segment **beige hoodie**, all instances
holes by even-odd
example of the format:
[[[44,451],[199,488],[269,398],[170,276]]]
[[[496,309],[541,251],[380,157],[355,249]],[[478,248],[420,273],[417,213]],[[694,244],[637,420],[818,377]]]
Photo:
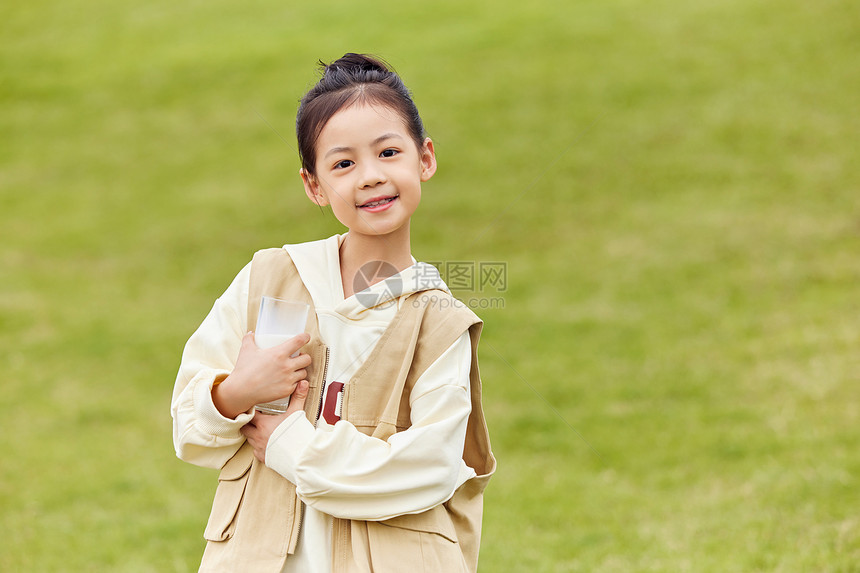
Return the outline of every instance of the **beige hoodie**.
[[[467,332],[422,374],[411,393],[412,427],[384,441],[364,435],[347,421],[329,425],[321,416],[315,428],[300,412],[288,418],[270,437],[266,464],[295,484],[306,509],[298,546],[283,570],[309,573],[330,572],[332,517],[374,521],[426,510],[448,500],[457,488],[476,474],[462,460],[462,446],[470,410],[469,377],[471,348]],[[230,421],[219,414],[211,400],[211,385],[231,372],[247,323],[247,305],[250,264],[242,270],[186,345],[173,397],[174,441],[179,458],[205,467],[221,467],[245,441],[238,429],[252,418],[250,412]],[[433,266],[420,263],[345,300],[342,291],[338,252],[343,235],[320,241],[285,246],[314,302],[322,341],[330,348],[325,383],[349,381],[396,313],[407,294],[429,288],[447,289]],[[336,412],[335,403],[322,406]]]

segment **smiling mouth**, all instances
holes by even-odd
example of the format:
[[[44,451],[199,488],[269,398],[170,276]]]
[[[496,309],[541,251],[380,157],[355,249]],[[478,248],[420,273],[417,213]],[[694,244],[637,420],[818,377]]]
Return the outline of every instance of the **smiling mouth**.
[[[371,208],[376,207],[390,203],[399,197],[399,195],[394,196],[380,199],[378,199],[368,202],[364,204],[358,205],[359,208]]]

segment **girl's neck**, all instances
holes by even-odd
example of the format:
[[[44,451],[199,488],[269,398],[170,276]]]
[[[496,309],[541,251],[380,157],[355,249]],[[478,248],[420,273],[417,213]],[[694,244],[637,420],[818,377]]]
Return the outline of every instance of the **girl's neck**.
[[[405,225],[393,233],[382,236],[374,236],[351,233],[347,234],[339,250],[341,275],[344,297],[348,298],[354,294],[355,275],[367,264],[377,262],[389,263],[385,265],[373,265],[373,269],[381,271],[392,267],[400,272],[412,265],[409,226]],[[387,278],[386,273],[370,275],[366,272],[362,272],[362,286],[366,288]],[[369,279],[369,284],[364,284],[364,279]]]

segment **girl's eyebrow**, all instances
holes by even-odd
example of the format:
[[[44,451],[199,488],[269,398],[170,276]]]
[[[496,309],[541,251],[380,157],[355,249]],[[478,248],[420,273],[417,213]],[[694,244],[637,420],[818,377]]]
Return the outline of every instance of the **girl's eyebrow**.
[[[380,136],[371,142],[371,146],[374,146],[388,139],[396,138],[397,139],[403,139],[401,135],[391,132],[393,133],[387,133]]]
[[[371,142],[370,145],[372,147],[377,145],[388,139],[403,139],[402,135],[392,132],[390,133],[386,133],[378,137]],[[343,146],[334,147],[325,153],[324,158],[337,153],[348,152],[353,151],[353,147]]]

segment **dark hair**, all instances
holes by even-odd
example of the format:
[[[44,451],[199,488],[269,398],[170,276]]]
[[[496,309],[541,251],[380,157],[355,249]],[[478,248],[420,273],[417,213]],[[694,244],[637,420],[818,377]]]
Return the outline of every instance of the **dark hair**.
[[[315,147],[324,126],[338,111],[355,103],[369,103],[387,106],[399,113],[418,148],[422,149],[425,135],[423,124],[410,92],[401,79],[384,61],[368,55],[349,53],[327,65],[320,60],[322,76],[318,83],[301,98],[296,121],[296,130],[300,158],[303,169],[310,174],[315,174]]]

